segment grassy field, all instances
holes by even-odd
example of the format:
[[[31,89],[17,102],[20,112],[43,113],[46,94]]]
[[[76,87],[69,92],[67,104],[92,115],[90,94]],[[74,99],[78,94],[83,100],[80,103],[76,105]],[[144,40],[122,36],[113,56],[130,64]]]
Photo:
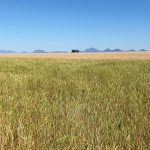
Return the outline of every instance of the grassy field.
[[[122,59],[120,60],[135,59],[150,60],[150,51],[145,51],[147,52],[107,52],[89,53],[30,53],[22,54],[24,53],[18,54],[17,53],[11,54],[0,54],[0,57],[11,58],[48,58],[71,59],[87,59],[106,60]]]
[[[132,150],[148,150],[150,146],[150,89],[150,60],[72,60],[40,59],[23,59],[1,58],[0,61],[0,149],[3,150]]]

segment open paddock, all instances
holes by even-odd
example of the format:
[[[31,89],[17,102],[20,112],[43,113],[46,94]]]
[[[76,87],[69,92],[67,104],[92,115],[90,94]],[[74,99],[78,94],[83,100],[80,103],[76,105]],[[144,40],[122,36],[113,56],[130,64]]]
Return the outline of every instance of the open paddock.
[[[87,53],[27,53],[23,54],[23,53],[4,54],[0,54],[0,57],[9,58],[50,58],[67,59],[88,59],[105,60],[111,60],[115,59],[119,60],[136,59],[143,59],[150,60],[150,51],[146,51],[148,52],[103,52]]]
[[[73,54],[68,53],[64,54],[4,54],[0,56],[7,57],[19,57],[17,58],[0,58],[0,144],[0,150],[86,150],[148,150],[150,146],[150,128],[149,124],[150,116],[150,61],[141,59],[148,59],[149,53],[121,53],[86,53]],[[105,59],[120,59],[139,58],[142,60],[72,60],[78,58]],[[67,58],[71,60],[59,59],[39,59],[42,58]],[[23,59],[27,57],[32,59]]]

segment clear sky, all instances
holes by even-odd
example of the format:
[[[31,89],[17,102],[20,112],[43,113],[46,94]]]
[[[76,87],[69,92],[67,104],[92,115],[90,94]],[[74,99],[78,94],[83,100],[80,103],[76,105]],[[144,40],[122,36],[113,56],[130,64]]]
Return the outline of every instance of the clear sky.
[[[102,50],[108,48],[133,49],[142,49],[140,48],[150,49],[150,0],[0,0],[0,49],[19,50],[25,50],[29,51],[37,49],[52,50],[65,50],[78,49],[83,50],[90,47],[94,47]]]

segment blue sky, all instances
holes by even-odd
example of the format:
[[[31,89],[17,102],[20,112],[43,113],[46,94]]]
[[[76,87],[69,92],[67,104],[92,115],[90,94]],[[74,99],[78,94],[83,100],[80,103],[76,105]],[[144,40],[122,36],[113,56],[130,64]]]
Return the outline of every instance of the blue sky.
[[[0,49],[18,50],[24,50],[29,51],[37,49],[52,50],[65,50],[78,49],[83,50],[90,47],[95,47],[99,49],[113,48],[130,49],[142,49],[140,48],[150,49],[150,0],[0,0]]]

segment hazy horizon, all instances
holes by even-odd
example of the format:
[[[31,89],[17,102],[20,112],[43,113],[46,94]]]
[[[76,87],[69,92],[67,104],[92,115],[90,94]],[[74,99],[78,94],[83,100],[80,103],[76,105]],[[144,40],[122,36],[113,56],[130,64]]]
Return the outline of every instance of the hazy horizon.
[[[91,47],[91,46],[98,49],[103,50],[107,48],[114,49],[118,48],[123,50],[134,49],[138,50],[141,49],[150,49],[150,45],[149,41],[150,37],[150,10],[149,8],[150,4],[150,0],[128,0],[124,1],[116,0],[107,0],[105,1],[95,0],[29,0],[24,1],[18,0],[8,1],[10,0],[0,1],[0,49],[12,50],[21,51],[32,51],[37,49],[57,51],[68,51],[74,49],[84,50]]]

